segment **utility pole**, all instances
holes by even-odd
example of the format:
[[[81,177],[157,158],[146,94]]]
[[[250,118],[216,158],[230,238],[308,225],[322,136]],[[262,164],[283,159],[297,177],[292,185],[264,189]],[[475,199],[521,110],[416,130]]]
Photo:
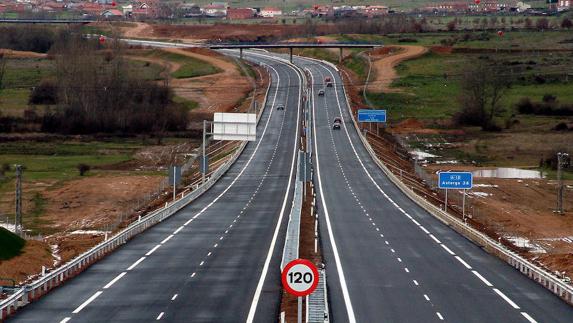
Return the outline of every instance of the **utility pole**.
[[[22,231],[22,172],[23,170],[21,165],[16,165],[16,179],[15,206],[16,210],[15,211],[15,230],[14,228],[16,234],[20,235]]]
[[[558,182],[557,197],[557,207],[555,213],[562,214],[564,213],[563,206],[563,191],[564,193],[563,187],[562,172],[562,168],[565,164],[565,163],[569,156],[567,153],[558,152],[557,155],[557,178]]]

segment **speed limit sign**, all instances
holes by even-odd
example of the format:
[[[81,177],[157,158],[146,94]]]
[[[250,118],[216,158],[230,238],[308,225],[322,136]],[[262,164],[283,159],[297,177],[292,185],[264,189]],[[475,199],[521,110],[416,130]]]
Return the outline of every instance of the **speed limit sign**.
[[[318,284],[319,276],[316,266],[308,260],[304,259],[295,259],[287,264],[284,268],[281,277],[283,286],[289,294],[300,297],[309,295],[315,290]]]

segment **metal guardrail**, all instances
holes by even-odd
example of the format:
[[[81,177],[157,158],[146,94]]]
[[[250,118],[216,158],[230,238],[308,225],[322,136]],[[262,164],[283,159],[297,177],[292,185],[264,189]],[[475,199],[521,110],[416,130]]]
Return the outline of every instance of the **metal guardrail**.
[[[21,288],[6,299],[0,302],[0,320],[4,320],[10,315],[14,313],[18,308],[22,307],[44,295],[67,280],[75,276],[116,248],[124,244],[130,239],[154,225],[161,222],[177,212],[200,196],[209,189],[225,174],[238,158],[241,154],[246,146],[248,142],[243,142],[232,158],[216,170],[208,179],[205,183],[187,195],[182,197],[174,202],[147,215],[139,219],[110,238],[73,259],[62,266],[41,277],[35,281]],[[266,91],[263,107],[257,119],[258,124],[266,107],[269,92],[271,85],[270,81]]]
[[[303,187],[304,183],[299,179],[300,154],[297,154],[297,164],[296,177],[293,200],[288,222],[284,247],[283,250],[283,255],[280,268],[282,270],[289,262],[298,258],[299,254],[300,226],[303,198]]]
[[[396,186],[409,198],[436,218],[467,238],[479,246],[502,259],[525,275],[537,282],[561,298],[569,304],[573,304],[573,286],[569,285],[556,276],[526,259],[514,252],[506,248],[500,243],[481,232],[471,227],[458,218],[454,217],[426,200],[405,184],[379,159],[369,143],[360,130],[356,121],[353,116],[352,120],[356,131],[364,146],[367,150],[371,157],[379,167]],[[346,91],[343,86],[343,89],[347,103],[347,107],[352,117],[351,105]],[[321,61],[325,64],[330,66],[337,71],[339,70],[335,65],[325,61]]]
[[[327,292],[326,279],[326,272],[324,268],[319,271],[319,283],[315,291],[307,297],[306,308],[307,308],[306,315],[306,323],[326,323],[330,322],[329,315]]]

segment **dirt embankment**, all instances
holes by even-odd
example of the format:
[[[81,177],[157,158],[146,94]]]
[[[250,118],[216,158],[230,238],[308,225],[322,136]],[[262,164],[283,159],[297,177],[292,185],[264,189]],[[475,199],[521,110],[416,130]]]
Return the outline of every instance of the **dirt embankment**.
[[[50,249],[47,243],[39,241],[29,240],[24,247],[21,254],[8,260],[0,261],[0,277],[14,279],[18,284],[37,273],[40,273],[43,265],[47,268],[53,265],[53,258],[51,254]],[[3,280],[0,284],[8,284],[8,282]]]
[[[398,77],[395,67],[403,61],[417,58],[425,54],[429,50],[425,47],[412,45],[402,45],[398,46],[388,46],[381,52],[374,52],[371,56],[373,59],[373,78],[368,86],[370,91],[375,92],[400,92],[400,89],[390,87],[391,83]]]
[[[162,50],[172,53],[190,57],[201,60],[218,68],[221,72],[209,75],[187,78],[178,79],[174,78],[170,80],[170,85],[173,89],[175,94],[180,97],[198,103],[199,107],[191,112],[192,121],[196,119],[198,120],[209,119],[213,112],[228,112],[241,103],[252,89],[252,84],[248,77],[241,73],[240,67],[230,58],[213,51],[204,48],[182,49],[169,48]],[[130,58],[149,62],[164,66],[169,73],[177,71],[183,64],[167,60],[162,58],[156,57],[143,56],[131,53]]]
[[[0,55],[4,55],[8,58],[46,58],[48,54],[34,52],[26,51],[19,51],[8,49],[0,49]]]
[[[125,36],[137,38],[162,39],[176,39],[183,42],[212,41],[255,41],[276,40],[302,36],[310,34],[322,35],[331,34],[336,30],[336,26],[332,24],[324,24],[309,26],[294,24],[276,24],[272,23],[250,24],[240,24],[222,23],[216,24],[172,25],[152,24],[138,23],[127,27],[122,27],[121,30]]]

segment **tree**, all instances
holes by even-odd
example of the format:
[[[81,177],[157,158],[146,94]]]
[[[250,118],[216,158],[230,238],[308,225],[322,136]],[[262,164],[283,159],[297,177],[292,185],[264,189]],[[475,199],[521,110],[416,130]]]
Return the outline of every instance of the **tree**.
[[[4,87],[4,77],[6,70],[6,62],[7,60],[4,54],[2,53],[0,53],[0,93],[1,93]]]
[[[573,27],[573,23],[572,22],[569,18],[565,17],[562,21],[561,24],[561,28],[566,29],[571,29]]]
[[[454,31],[456,28],[457,24],[457,20],[453,19],[455,20],[453,20],[449,22],[448,21],[447,27],[448,31]]]
[[[545,18],[541,18],[536,21],[536,28],[539,30],[544,30],[549,28],[549,20]]]
[[[459,98],[460,107],[460,111],[456,118],[459,123],[462,124],[481,126],[483,130],[495,130],[500,128],[495,125],[494,118],[501,110],[500,101],[506,93],[511,83],[503,69],[503,65],[491,65],[481,60],[467,65],[466,69],[462,72],[461,86],[461,90]]]

